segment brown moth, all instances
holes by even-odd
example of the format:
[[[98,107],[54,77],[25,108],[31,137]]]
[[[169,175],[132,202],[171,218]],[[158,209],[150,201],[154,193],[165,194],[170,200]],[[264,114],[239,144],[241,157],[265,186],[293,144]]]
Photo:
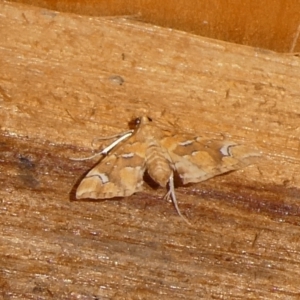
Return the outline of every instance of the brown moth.
[[[100,199],[129,196],[142,190],[143,186],[145,171],[158,184],[162,187],[169,188],[165,198],[171,198],[179,215],[185,219],[179,210],[174,190],[174,172],[178,175],[183,184],[201,182],[217,175],[242,168],[250,164],[253,157],[259,154],[248,151],[243,145],[239,145],[232,142],[221,140],[206,140],[199,137],[195,137],[188,135],[167,134],[161,129],[155,125],[150,118],[143,116],[137,120],[135,129],[113,137],[120,137],[99,153],[105,157],[90,171],[86,175],[77,188],[76,195],[77,199],[87,198]]]

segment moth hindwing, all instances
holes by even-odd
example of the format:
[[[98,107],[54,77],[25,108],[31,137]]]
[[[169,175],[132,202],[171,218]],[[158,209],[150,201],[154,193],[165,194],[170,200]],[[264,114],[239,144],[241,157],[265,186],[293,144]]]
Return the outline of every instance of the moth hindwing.
[[[136,129],[127,132],[99,153],[105,155],[96,166],[88,172],[77,188],[76,195],[77,199],[85,198],[102,199],[117,197],[126,197],[142,190],[144,173],[147,171],[148,175],[158,184],[162,187],[168,188],[167,198],[171,198],[179,215],[183,217],[178,207],[174,189],[174,172],[178,174],[183,184],[200,182],[220,174],[239,169],[248,165],[252,162],[252,158],[259,155],[255,152],[251,152],[245,147],[229,141],[205,140],[201,138],[187,135],[167,135],[147,117],[144,116],[138,119]]]

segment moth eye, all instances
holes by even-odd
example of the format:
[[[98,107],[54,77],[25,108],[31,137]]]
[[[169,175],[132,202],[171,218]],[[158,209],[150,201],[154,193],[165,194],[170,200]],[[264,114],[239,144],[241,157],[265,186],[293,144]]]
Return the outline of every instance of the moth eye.
[[[141,118],[136,118],[134,122],[136,126],[140,124],[141,122]]]

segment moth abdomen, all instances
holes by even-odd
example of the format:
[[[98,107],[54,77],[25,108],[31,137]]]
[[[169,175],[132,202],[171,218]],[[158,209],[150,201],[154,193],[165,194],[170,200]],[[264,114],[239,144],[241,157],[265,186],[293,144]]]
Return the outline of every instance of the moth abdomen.
[[[168,153],[158,145],[152,145],[147,148],[145,159],[146,157],[146,168],[150,177],[162,187],[166,187],[167,183],[168,183],[169,179],[173,173],[172,164],[171,159],[168,159]]]

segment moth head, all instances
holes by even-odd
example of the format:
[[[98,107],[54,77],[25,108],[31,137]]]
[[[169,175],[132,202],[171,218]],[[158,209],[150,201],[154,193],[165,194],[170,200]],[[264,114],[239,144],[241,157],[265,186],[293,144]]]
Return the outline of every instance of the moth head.
[[[142,116],[142,117],[137,118],[134,120],[134,124],[136,128],[140,126],[140,125],[149,124],[147,123],[152,122],[152,119],[150,117],[146,116]]]

